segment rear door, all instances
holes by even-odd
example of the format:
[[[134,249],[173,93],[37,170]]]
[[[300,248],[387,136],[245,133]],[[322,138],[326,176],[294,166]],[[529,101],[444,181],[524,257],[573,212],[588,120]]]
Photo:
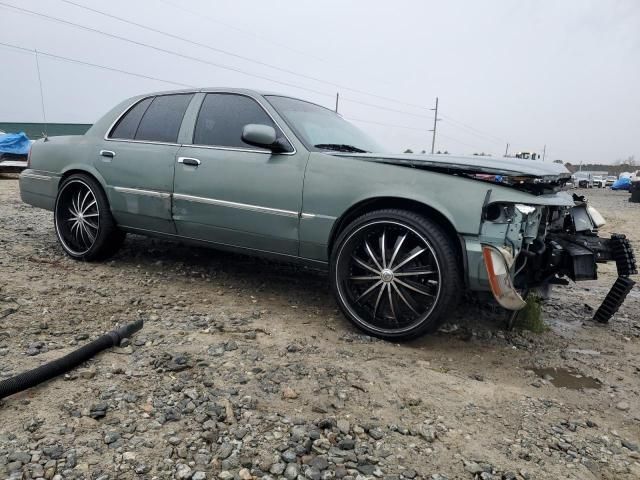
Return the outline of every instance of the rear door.
[[[115,219],[120,225],[151,231],[167,233],[176,233],[171,214],[171,196],[176,155],[179,149],[178,136],[184,115],[194,94],[171,94],[150,97],[140,100],[127,111],[115,124],[96,153],[95,166],[107,183],[107,193]]]
[[[256,98],[244,94],[226,93],[207,93],[200,107],[190,145],[186,139],[179,151],[175,173],[173,204],[173,213],[178,233],[185,236],[233,246],[294,256],[298,256],[298,230],[302,199],[302,185],[308,152],[298,152],[267,110]],[[275,154],[268,150],[245,144],[241,139],[243,127],[248,124],[261,124],[275,127],[278,136],[289,144],[289,152]]]

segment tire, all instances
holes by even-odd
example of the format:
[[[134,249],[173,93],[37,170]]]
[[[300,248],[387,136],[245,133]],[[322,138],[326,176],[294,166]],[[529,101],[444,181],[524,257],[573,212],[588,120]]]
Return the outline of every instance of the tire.
[[[95,261],[107,258],[115,253],[121,247],[126,234],[118,229],[111,213],[106,195],[98,182],[87,174],[74,174],[63,180],[60,186],[56,199],[54,211],[54,223],[57,237],[65,253],[76,260]]]
[[[445,317],[455,308],[462,290],[462,274],[453,241],[437,223],[412,212],[394,209],[388,209],[370,212],[354,220],[339,234],[332,252],[330,262],[330,280],[332,289],[339,306],[346,317],[359,328],[370,335],[393,341],[409,340],[434,331]]]

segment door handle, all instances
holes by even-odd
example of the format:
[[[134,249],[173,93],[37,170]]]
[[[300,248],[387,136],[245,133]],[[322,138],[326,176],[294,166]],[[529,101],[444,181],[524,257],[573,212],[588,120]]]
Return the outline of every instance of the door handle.
[[[106,150],[100,150],[99,154],[104,157],[110,158],[114,158],[115,157],[115,153],[114,151]]]
[[[200,165],[201,163],[199,159],[188,157],[178,157],[178,163],[182,163],[184,165],[192,166],[196,167]]]

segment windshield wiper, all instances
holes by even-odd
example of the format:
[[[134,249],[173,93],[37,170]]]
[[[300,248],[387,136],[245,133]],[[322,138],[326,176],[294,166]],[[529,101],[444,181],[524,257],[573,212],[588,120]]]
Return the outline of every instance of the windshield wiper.
[[[369,153],[367,151],[351,145],[345,144],[334,144],[328,143],[330,144],[317,144],[313,146],[321,149],[343,152],[358,153]]]

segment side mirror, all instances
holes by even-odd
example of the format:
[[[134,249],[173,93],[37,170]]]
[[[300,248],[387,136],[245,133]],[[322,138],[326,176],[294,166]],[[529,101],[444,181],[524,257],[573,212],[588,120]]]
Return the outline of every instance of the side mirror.
[[[277,138],[276,130],[271,126],[259,124],[248,124],[243,127],[242,140],[246,143],[258,147],[265,148],[277,153],[283,152],[287,151],[287,146],[280,142]]]

